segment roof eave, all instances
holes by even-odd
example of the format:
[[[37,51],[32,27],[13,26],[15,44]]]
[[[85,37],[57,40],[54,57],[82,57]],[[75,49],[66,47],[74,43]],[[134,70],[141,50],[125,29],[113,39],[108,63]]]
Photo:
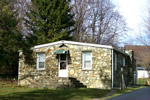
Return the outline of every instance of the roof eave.
[[[62,41],[58,41],[56,42],[50,43],[39,45],[33,47],[32,49],[36,49],[44,47],[46,47],[59,44],[70,44],[75,45],[88,46],[94,47],[103,48],[115,50],[123,54],[128,55],[128,54],[119,50],[118,50],[115,48],[111,46],[107,45],[91,44],[92,43],[84,43],[71,41],[61,40]]]
[[[113,49],[113,47],[111,46],[105,45],[101,45],[88,43],[83,43],[79,42],[69,41],[61,40],[63,41],[59,41],[51,43],[39,45],[33,47],[34,49],[43,48],[41,47],[46,47],[59,44],[68,44],[79,45],[88,46],[95,47],[99,47],[104,48]]]

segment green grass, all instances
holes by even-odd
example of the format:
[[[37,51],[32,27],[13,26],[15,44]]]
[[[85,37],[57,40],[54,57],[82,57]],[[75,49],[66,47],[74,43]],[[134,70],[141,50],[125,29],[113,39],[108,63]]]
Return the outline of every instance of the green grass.
[[[138,87],[134,88],[132,87],[121,90],[113,90],[116,92],[111,96],[107,96],[109,97],[101,98],[103,97],[110,92],[110,90],[94,89],[81,88],[79,89],[71,88],[65,89],[67,88],[61,89],[38,89],[32,88],[18,87],[14,86],[12,87],[6,86],[8,87],[1,87],[0,90],[0,100],[2,99],[7,100],[38,100],[91,100],[95,98],[99,98],[100,100],[104,100],[129,92],[142,88],[144,87]]]
[[[2,80],[1,82],[0,80],[0,100],[91,100],[97,98],[101,99],[99,100],[104,100],[109,98],[123,94],[137,89],[142,88],[142,87],[131,88],[127,88],[123,90],[115,90],[115,91],[114,95],[103,98],[101,97],[103,97],[111,91],[112,90],[95,89],[79,88],[81,89],[71,88],[52,89],[42,88],[43,89],[36,88],[32,88],[18,87],[17,85],[17,81],[11,82]]]
[[[100,98],[107,94],[107,93],[111,91],[110,90],[94,89],[80,88],[82,89],[37,89],[21,87],[4,87],[2,88],[1,86],[0,91],[0,99],[11,100],[9,99],[14,100],[90,100],[94,98]]]
[[[146,85],[146,81],[149,80],[150,80],[150,78],[141,78],[137,79],[137,84]]]
[[[104,100],[117,96],[130,92],[134,91],[141,88],[145,88],[142,86],[138,87],[129,87],[122,90],[114,90],[115,92],[113,95],[102,98],[100,99],[103,100]]]
[[[100,98],[104,96],[108,93],[110,92],[110,90],[96,89],[78,88],[79,89],[73,88],[61,88],[55,89],[41,88],[43,89],[36,88],[32,88],[18,87],[17,85],[17,81],[4,80],[1,79],[0,82],[0,100],[90,100],[94,98]]]

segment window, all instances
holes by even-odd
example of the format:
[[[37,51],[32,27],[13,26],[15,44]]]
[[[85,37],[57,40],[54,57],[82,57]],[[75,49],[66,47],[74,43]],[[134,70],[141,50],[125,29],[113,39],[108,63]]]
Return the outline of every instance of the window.
[[[67,59],[66,54],[61,54],[60,57],[60,70],[65,69],[66,69],[67,65],[67,61],[66,57]]]
[[[45,68],[45,54],[43,53],[38,53],[37,56],[37,70],[44,70]]]
[[[117,71],[117,54],[115,52],[115,71]]]
[[[83,52],[82,57],[82,69],[89,69],[87,70],[92,69],[92,53],[90,52]]]
[[[125,67],[126,66],[125,61],[125,57],[123,57],[123,66]]]

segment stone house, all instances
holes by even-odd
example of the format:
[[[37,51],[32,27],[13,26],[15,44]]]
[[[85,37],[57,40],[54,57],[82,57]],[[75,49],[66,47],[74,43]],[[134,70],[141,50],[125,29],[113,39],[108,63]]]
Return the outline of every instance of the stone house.
[[[86,43],[67,41],[62,40],[62,41],[39,45],[33,47],[33,56],[35,64],[34,65],[30,65],[26,64],[24,60],[24,56],[22,52],[19,53],[20,58],[19,62],[18,79],[18,84],[22,86],[33,87],[41,87],[39,88],[46,87],[52,88],[65,87],[77,87],[98,88],[107,89],[124,87],[131,84],[134,84],[133,80],[134,76],[133,74],[135,69],[135,64],[131,52],[127,52],[130,54],[123,52],[116,49],[111,46]]]

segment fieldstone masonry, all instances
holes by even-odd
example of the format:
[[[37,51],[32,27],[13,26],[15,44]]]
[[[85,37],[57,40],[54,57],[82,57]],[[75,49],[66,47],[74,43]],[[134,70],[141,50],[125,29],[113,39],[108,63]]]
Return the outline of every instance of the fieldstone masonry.
[[[44,52],[46,55],[45,66],[45,70],[38,70],[36,69],[36,65],[31,66],[24,63],[24,58],[22,52],[20,52],[20,58],[21,56],[19,63],[19,85],[33,87],[46,87],[54,88],[58,87],[62,85],[70,85],[69,80],[68,78],[59,78],[58,75],[58,55],[53,55],[53,52],[56,50],[62,49],[69,50],[69,55],[68,53],[69,58],[68,67],[68,76],[72,78],[75,78],[88,88],[111,88],[111,50],[109,49],[93,47],[82,46],[76,45],[65,44],[66,46],[61,47],[61,45],[54,45],[52,46],[35,49],[33,49],[33,53],[36,63],[36,53],[39,52]],[[83,70],[82,67],[82,52],[84,51],[91,51],[92,53],[92,69],[90,70]]]
[[[19,85],[23,86],[32,87],[36,87],[40,88],[47,87],[52,88],[63,87],[67,86],[68,87],[76,87],[77,84],[82,84],[82,85],[87,87],[88,88],[94,88],[109,89],[111,88],[112,80],[112,71],[111,73],[112,67],[112,56],[111,49],[97,47],[76,45],[70,44],[56,44],[58,45],[54,45],[40,48],[36,49],[33,49],[33,57],[35,58],[34,62],[36,62],[36,53],[40,52],[44,52],[46,57],[45,62],[45,70],[37,70],[36,68],[36,64],[32,65],[33,66],[25,64],[24,60],[24,56],[22,52],[20,52],[19,57],[20,55],[19,66]],[[62,78],[58,77],[58,55],[54,55],[53,53],[55,50],[59,50],[60,49],[69,50],[68,57],[68,78]],[[82,67],[82,52],[84,51],[91,51],[92,53],[92,69],[90,70],[83,70]],[[118,78],[120,74],[118,74],[114,73],[114,86],[119,86],[120,82],[120,79]],[[75,84],[72,83],[74,82],[70,79],[74,79],[76,80]],[[119,65],[120,60],[117,65],[121,66],[121,62]],[[117,67],[119,68],[118,73],[119,73],[121,67]],[[123,70],[128,70],[128,67],[127,67]],[[128,72],[126,71],[125,74],[126,76]],[[120,58],[121,60],[121,56],[119,56]],[[66,45],[64,46],[61,45]],[[117,53],[120,54],[122,53]]]

